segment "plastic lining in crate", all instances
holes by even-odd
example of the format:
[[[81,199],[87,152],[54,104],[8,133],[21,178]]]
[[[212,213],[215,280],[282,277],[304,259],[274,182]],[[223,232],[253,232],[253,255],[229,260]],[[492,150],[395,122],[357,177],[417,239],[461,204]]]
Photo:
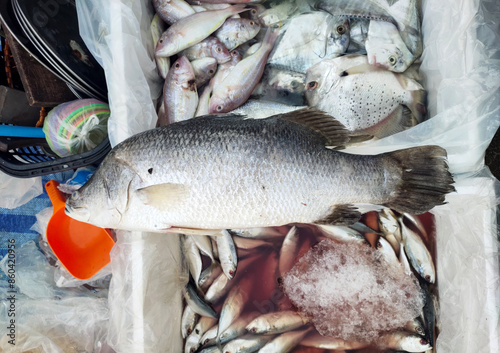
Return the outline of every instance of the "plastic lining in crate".
[[[7,138],[0,138],[0,170],[5,173],[15,177],[27,178],[50,174],[98,163],[107,155],[111,148],[109,141],[107,138],[95,148],[86,152],[62,158],[54,154],[50,149],[45,139]]]

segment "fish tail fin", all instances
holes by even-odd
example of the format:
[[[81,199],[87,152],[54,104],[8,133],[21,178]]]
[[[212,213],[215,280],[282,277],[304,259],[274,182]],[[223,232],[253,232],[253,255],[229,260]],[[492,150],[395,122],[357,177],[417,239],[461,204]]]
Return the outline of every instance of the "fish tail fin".
[[[446,150],[438,146],[420,146],[387,153],[385,154],[394,161],[399,167],[401,171],[401,182],[396,186],[394,196],[384,205],[399,212],[414,214],[419,214],[427,212],[435,206],[445,204],[445,194],[455,191],[453,184],[453,178],[448,169],[446,158]]]
[[[417,120],[419,124],[427,119],[427,111],[426,107],[427,99],[427,91],[423,90],[417,90],[411,91],[412,102],[408,108],[409,108],[414,116]]]
[[[277,39],[281,32],[279,27],[275,27],[269,26],[262,41],[263,45],[268,45],[272,47],[273,47]]]
[[[250,6],[248,9],[246,6],[246,4],[234,4],[229,8],[232,14],[238,14],[242,12],[251,10]]]

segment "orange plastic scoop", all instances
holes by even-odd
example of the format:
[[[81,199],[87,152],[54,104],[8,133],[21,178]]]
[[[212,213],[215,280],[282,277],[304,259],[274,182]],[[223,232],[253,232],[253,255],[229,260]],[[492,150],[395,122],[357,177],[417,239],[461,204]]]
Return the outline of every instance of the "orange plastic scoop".
[[[108,230],[94,226],[90,224],[78,221],[66,215],[64,211],[66,201],[64,197],[57,187],[59,183],[53,179],[44,184],[54,208],[53,214],[48,224],[47,231],[47,241],[56,256],[67,270],[76,278],[84,280],[90,278],[110,262],[110,251],[114,244],[114,240]]]

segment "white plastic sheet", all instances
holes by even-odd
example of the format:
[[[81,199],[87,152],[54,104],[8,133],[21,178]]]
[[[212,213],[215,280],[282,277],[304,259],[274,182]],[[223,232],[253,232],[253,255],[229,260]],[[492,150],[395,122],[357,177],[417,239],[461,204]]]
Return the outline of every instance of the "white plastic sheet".
[[[117,242],[111,252],[111,267],[113,275],[109,291],[109,305],[110,311],[109,332],[107,342],[117,353],[176,352],[182,352],[182,340],[180,328],[180,323],[182,312],[182,289],[187,282],[187,272],[182,271],[179,237],[175,235],[169,235],[149,233],[117,231]]]
[[[0,208],[4,208],[13,209],[23,205],[35,197],[36,197],[43,193],[41,177],[27,178],[16,178],[0,172]]]
[[[111,147],[132,135],[155,127],[157,119],[156,110],[156,101],[160,95],[163,82],[158,75],[153,55],[153,41],[150,32],[150,25],[153,14],[153,9],[150,1],[135,1],[113,0],[104,1],[94,0],[76,0],[80,33],[90,51],[105,70],[111,114],[108,124],[108,130]]]

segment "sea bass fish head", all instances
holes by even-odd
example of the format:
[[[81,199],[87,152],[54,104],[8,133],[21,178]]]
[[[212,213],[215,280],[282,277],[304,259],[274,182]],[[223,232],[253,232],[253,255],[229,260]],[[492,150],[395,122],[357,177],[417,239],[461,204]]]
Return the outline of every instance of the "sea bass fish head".
[[[110,154],[103,162],[86,184],[72,194],[66,201],[65,213],[72,218],[82,222],[88,222],[104,228],[118,228],[127,207],[128,201],[128,191],[134,174],[130,168],[123,163],[117,163],[111,152]]]

